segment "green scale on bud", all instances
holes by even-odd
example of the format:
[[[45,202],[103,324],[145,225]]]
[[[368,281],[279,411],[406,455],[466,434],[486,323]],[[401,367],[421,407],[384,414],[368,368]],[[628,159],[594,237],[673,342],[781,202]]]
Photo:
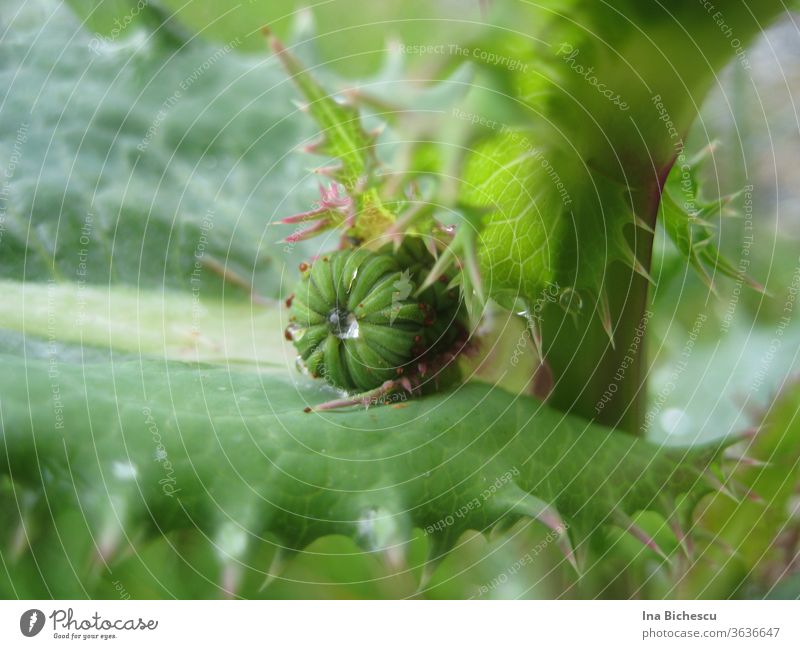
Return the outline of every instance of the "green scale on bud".
[[[291,301],[291,314],[287,335],[294,343],[305,369],[315,378],[322,377],[334,387],[350,392],[366,392],[405,375],[423,373],[432,357],[449,348],[464,330],[458,319],[460,303],[457,289],[448,289],[444,286],[430,287],[417,296],[417,288],[427,266],[424,254],[433,259],[424,248],[405,243],[396,254],[361,249],[340,251],[319,257],[312,265],[301,267],[302,277]]]

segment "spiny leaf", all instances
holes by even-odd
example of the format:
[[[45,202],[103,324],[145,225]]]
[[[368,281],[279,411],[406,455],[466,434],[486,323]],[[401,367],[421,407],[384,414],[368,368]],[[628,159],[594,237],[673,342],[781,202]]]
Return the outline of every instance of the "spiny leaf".
[[[303,107],[315,120],[322,130],[320,139],[310,145],[310,151],[338,159],[342,166],[331,170],[331,176],[343,184],[348,192],[353,192],[366,184],[368,175],[374,162],[373,144],[375,139],[363,129],[358,109],[330,95],[313,77],[304,67],[268,29],[264,27],[263,32],[307,103]]]
[[[221,564],[244,560],[267,535],[288,551],[298,551],[322,535],[347,534],[369,551],[403,547],[413,527],[423,529],[442,556],[465,529],[489,530],[500,521],[526,516],[565,521],[574,546],[611,521],[613,512],[655,511],[665,517],[673,515],[671,503],[683,492],[697,497],[711,489],[700,476],[715,462],[725,444],[694,449],[660,447],[553,412],[531,399],[518,397],[487,385],[467,384],[452,392],[376,408],[306,415],[304,407],[330,398],[330,392],[319,384],[283,372],[255,375],[202,366],[154,361],[72,364],[55,357],[39,361],[4,355],[0,377],[0,414],[4,441],[0,446],[0,467],[23,492],[44,494],[52,509],[33,512],[39,531],[31,540],[34,546],[46,541],[51,516],[76,507],[84,514],[84,549],[112,564],[134,539],[152,538],[183,529],[198,529],[215,542]]]
[[[484,207],[489,211],[480,240],[480,260],[485,283],[491,296],[509,308],[519,298],[533,305],[547,286],[551,284],[593,297],[601,318],[606,288],[603,283],[608,265],[614,261],[624,262],[646,276],[646,271],[635,257],[625,236],[625,226],[635,224],[629,196],[625,187],[540,141],[535,130],[507,130],[476,147],[466,166],[462,198],[466,203]]]
[[[110,45],[84,26],[61,2],[21,2],[6,36],[0,42],[0,83],[7,90],[0,115],[0,157],[4,162],[0,264],[1,276],[27,281],[64,280],[89,285],[127,284],[189,291],[199,276],[206,296],[235,288],[222,277],[219,269],[258,285],[262,294],[276,296],[281,290],[276,264],[282,248],[270,242],[262,243],[264,210],[285,201],[287,211],[301,207],[297,195],[286,196],[285,187],[297,179],[297,171],[285,151],[308,133],[303,124],[283,119],[291,91],[277,62],[258,66],[237,51],[237,40],[215,45],[194,37],[182,45],[167,35],[169,26],[153,30],[150,18],[138,30],[131,26]]]
[[[733,279],[745,282],[757,291],[764,291],[764,287],[746,274],[746,267],[737,269],[731,262],[724,257],[714,242],[716,237],[714,224],[711,220],[721,217],[724,209],[731,201],[733,197],[725,197],[712,201],[705,201],[700,197],[697,176],[697,162],[688,166],[688,171],[683,167],[673,169],[662,192],[659,216],[660,220],[673,243],[697,272],[712,292],[716,292],[715,284],[709,270],[714,274],[718,272]],[[685,173],[688,177],[688,181],[681,185]]]

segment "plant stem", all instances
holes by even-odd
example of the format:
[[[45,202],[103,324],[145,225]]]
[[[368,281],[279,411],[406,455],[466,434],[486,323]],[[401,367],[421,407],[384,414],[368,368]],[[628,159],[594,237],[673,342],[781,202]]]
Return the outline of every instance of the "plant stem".
[[[579,315],[567,315],[558,304],[549,305],[545,314],[543,331],[544,355],[557,380],[549,402],[558,408],[637,435],[643,428],[646,399],[646,362],[645,335],[650,314],[648,307],[649,281],[622,263],[614,263],[609,267],[606,282],[614,339],[612,344],[592,304],[586,304]],[[638,215],[651,227],[655,227],[663,178],[655,179],[647,191],[639,192],[635,202]],[[653,235],[638,227],[631,238],[631,245],[644,267],[649,270],[651,263]]]
[[[781,0],[720,2],[718,12],[710,16],[707,6],[694,2],[673,3],[669,20],[662,20],[642,2],[621,4],[637,24],[637,30],[619,26],[616,6],[598,3],[591,8],[596,31],[589,35],[574,32],[572,51],[591,52],[592,73],[610,88],[621,89],[629,106],[624,115],[582,77],[566,76],[569,91],[555,97],[550,108],[569,142],[582,145],[580,164],[591,165],[630,189],[633,209],[638,218],[655,229],[662,188],[706,94],[718,81],[718,72],[770,22],[786,11]],[[589,295],[582,295],[583,307],[577,314],[566,313],[558,303],[544,307],[542,331],[543,351],[556,382],[549,402],[558,408],[636,435],[645,432],[647,369],[645,339],[650,312],[648,308],[649,281],[621,262],[613,261],[607,266],[603,280],[613,334],[613,346]],[[626,234],[640,264],[650,273],[653,234],[632,225]],[[577,241],[584,246],[607,246],[593,231],[591,241],[581,236],[581,218],[587,218],[587,212],[573,214]],[[612,45],[592,35],[616,24]],[[612,211],[617,208],[609,204],[599,211]]]

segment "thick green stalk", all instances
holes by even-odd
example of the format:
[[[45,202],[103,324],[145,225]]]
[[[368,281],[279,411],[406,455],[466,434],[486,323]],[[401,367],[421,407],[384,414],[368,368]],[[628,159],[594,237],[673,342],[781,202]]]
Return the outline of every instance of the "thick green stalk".
[[[549,305],[544,315],[543,340],[545,353],[557,382],[551,400],[558,407],[638,435],[643,430],[646,389],[645,331],[649,315],[647,298],[650,284],[641,273],[650,271],[653,236],[647,229],[656,226],[661,190],[671,167],[683,164],[684,141],[704,99],[717,80],[719,73],[731,60],[749,67],[747,45],[785,9],[779,1],[748,2],[719,0],[714,6],[701,2],[676,2],[666,11],[660,3],[628,2],[588,10],[585,23],[570,22],[558,35],[566,44],[558,45],[555,78],[560,82],[544,107],[561,129],[563,141],[555,146],[575,148],[578,163],[618,183],[621,192],[625,192],[639,225],[625,224],[625,235],[641,266],[636,271],[610,256],[599,296],[607,295],[610,322],[614,331],[613,347],[593,305],[585,303],[580,313],[566,313],[556,305]],[[578,243],[577,258],[593,248],[609,249],[617,211],[613,193],[600,194],[592,187],[592,198],[585,198],[573,215],[574,237]],[[591,78],[620,94],[629,108],[623,111],[582,74],[591,65]]]
[[[545,356],[557,379],[550,403],[561,410],[572,412],[634,434],[640,431],[644,420],[646,395],[646,369],[645,336],[651,313],[648,306],[649,284],[647,279],[623,263],[615,262],[609,266],[606,277],[608,304],[613,332],[613,344],[591,304],[585,306],[579,314],[565,313],[561,305],[552,303],[545,310],[543,335]],[[653,235],[638,228],[635,237],[631,237],[632,247],[645,268],[650,269]],[[650,192],[643,194],[641,213],[649,224],[655,225],[659,202],[659,188],[657,184]]]

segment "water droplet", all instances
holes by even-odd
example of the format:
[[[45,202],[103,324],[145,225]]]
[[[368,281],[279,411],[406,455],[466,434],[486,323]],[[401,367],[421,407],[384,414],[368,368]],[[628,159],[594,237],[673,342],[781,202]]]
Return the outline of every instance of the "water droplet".
[[[359,338],[360,333],[358,321],[353,313],[348,313],[335,309],[329,315],[329,321],[331,332],[337,337],[343,340]]]
[[[285,330],[285,336],[288,340],[299,341],[302,337],[304,333],[305,329],[299,325],[295,323],[290,323]]]
[[[515,314],[519,316],[527,319],[530,315],[530,308],[528,303],[524,298],[518,297],[513,300],[512,310]]]
[[[574,315],[579,314],[583,308],[583,300],[579,292],[571,288],[564,288],[559,295],[559,304],[565,312]]]

